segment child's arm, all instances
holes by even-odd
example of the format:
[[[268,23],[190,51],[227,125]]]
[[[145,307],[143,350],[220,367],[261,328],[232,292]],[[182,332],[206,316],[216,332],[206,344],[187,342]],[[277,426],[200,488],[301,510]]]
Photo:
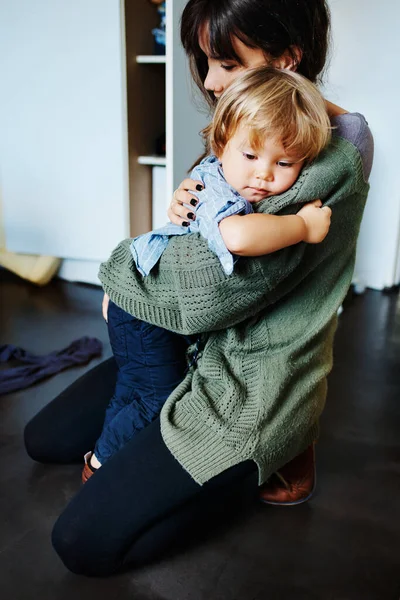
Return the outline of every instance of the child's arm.
[[[240,256],[261,256],[298,243],[302,241],[315,244],[323,241],[329,231],[331,215],[331,210],[328,206],[323,207],[320,199],[303,206],[299,212],[295,215],[280,216],[260,213],[244,215],[234,215],[222,220],[219,225],[222,237],[229,251]]]

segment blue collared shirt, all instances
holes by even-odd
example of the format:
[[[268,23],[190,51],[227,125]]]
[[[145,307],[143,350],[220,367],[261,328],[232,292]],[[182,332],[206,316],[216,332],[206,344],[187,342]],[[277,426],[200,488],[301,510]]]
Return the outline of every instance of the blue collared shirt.
[[[222,219],[235,214],[248,214],[253,212],[251,204],[229,185],[225,179],[217,157],[211,155],[202,160],[200,164],[194,168],[190,178],[202,181],[205,190],[196,193],[199,201],[196,211],[196,220],[187,227],[178,226],[170,222],[158,229],[137,237],[132,241],[131,250],[138,270],[143,276],[148,275],[163,253],[171,236],[199,232],[208,242],[209,248],[217,255],[226,274],[230,275],[233,271],[234,257],[226,247],[219,230],[218,225]]]

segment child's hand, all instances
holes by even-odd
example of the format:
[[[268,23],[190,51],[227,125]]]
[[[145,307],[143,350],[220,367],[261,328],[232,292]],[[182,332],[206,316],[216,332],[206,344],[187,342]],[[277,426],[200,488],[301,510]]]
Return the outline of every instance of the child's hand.
[[[315,244],[322,242],[325,238],[329,230],[331,221],[331,216],[332,212],[330,208],[326,206],[322,206],[321,200],[315,200],[315,201],[304,205],[296,215],[300,217],[304,220],[306,227],[306,234],[303,240],[308,243]]]

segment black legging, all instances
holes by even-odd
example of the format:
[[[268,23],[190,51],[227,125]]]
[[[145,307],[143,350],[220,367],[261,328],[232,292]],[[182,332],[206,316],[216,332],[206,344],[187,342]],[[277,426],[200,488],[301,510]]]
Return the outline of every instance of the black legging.
[[[136,436],[101,468],[81,489],[68,505],[55,524],[52,537],[54,547],[68,569],[76,573],[90,575],[109,575],[128,565],[137,565],[151,561],[177,545],[194,540],[199,533],[221,521],[221,514],[225,518],[227,506],[231,507],[233,512],[243,506],[242,501],[252,500],[257,490],[257,476],[255,464],[251,461],[244,462],[211,479],[203,486],[198,485],[180,465],[165,446],[160,433],[159,418]],[[114,389],[116,370],[114,359],[109,359],[80,378],[32,419],[25,428],[25,442],[28,453],[36,461],[65,463],[82,460],[82,455],[92,448],[101,431],[105,409]]]

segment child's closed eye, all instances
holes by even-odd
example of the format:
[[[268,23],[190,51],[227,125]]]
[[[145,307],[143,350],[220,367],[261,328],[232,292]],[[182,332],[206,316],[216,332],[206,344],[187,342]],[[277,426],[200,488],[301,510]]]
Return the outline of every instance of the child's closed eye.
[[[249,153],[243,152],[243,156],[246,160],[250,160],[251,161],[256,159],[257,157],[254,155]]]

